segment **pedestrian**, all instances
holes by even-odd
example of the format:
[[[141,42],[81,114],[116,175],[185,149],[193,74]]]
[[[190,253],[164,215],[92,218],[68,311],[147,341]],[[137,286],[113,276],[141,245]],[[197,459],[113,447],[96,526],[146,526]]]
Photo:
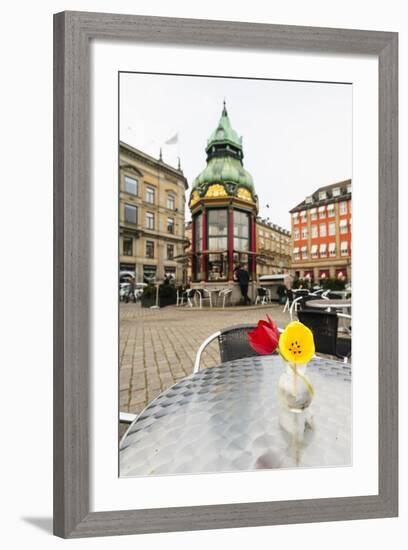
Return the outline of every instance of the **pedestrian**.
[[[290,304],[292,303],[293,299],[293,290],[292,292],[293,284],[293,278],[289,270],[285,269],[284,270],[284,274],[283,281],[286,291],[286,295],[288,299]]]
[[[238,265],[234,272],[234,279],[238,282],[243,299],[245,305],[252,303],[248,296],[249,274],[245,267]]]

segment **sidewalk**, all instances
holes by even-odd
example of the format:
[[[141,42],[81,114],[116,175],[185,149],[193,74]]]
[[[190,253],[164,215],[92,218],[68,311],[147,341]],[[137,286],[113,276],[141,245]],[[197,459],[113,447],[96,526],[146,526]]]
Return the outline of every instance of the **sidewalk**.
[[[279,326],[284,327],[290,319],[288,313],[282,314],[283,306],[275,304],[266,306],[217,309],[204,308],[201,310],[184,307],[178,308],[172,306],[156,310],[147,309],[133,303],[125,304],[120,303],[120,410],[124,412],[138,413],[162,391],[166,389],[182,378],[192,373],[196,352],[203,341],[215,331],[232,325],[244,323],[255,323],[269,314]],[[207,348],[202,357],[202,368],[212,367],[220,362],[218,343],[214,342]]]

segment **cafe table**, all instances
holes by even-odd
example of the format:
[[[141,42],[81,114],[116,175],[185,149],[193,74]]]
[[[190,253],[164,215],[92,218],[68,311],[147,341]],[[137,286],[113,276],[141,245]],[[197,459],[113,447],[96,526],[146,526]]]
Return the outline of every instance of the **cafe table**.
[[[333,309],[338,310],[347,310],[352,307],[352,303],[350,299],[320,299],[318,300],[311,300],[307,302],[307,308],[314,308],[323,309],[329,311]]]
[[[181,380],[154,399],[138,416],[122,438],[120,446],[120,475],[124,477],[155,475],[182,474],[256,470],[263,469],[347,466],[351,464],[351,365],[332,360],[316,357],[309,362],[306,372],[314,387],[315,395],[310,407],[299,413],[291,412],[279,402],[277,391],[278,380],[286,367],[280,355],[274,355],[243,358],[204,369]]]

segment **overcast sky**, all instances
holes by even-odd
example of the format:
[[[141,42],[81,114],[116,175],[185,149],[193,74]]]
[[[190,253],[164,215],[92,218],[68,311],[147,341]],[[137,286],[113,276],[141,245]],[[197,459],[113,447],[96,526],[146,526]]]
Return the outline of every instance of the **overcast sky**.
[[[158,158],[160,146],[163,146],[163,161],[177,167],[177,156],[181,158],[181,165],[190,187],[193,180],[205,167],[205,148],[207,139],[219,122],[224,97],[232,127],[243,137],[244,167],[251,173],[259,199],[260,216],[289,229],[291,220],[288,211],[319,187],[352,177],[352,86],[345,84],[307,83],[303,82],[178,76],[131,74],[120,75],[120,139]],[[164,145],[174,134],[178,134],[178,145]]]

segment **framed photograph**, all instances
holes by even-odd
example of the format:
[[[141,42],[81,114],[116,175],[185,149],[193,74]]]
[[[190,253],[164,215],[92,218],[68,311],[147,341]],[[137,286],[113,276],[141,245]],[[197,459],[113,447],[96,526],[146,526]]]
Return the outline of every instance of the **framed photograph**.
[[[387,517],[398,514],[397,206],[398,202],[397,151],[397,63],[398,37],[396,33],[73,12],[54,15],[54,182],[54,293],[54,533],[65,538]]]

